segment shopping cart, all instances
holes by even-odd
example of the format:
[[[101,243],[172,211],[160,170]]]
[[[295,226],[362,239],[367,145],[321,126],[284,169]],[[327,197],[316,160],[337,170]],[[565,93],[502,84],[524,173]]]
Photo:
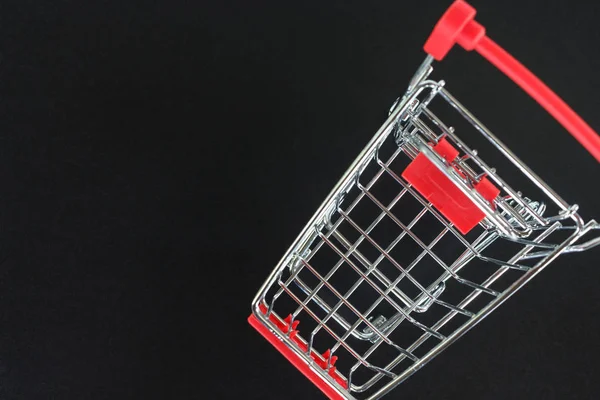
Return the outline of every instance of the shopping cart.
[[[584,121],[527,69],[486,36],[484,28],[474,20],[475,10],[462,0],[456,1],[438,22],[424,47],[427,57],[410,82],[407,92],[391,108],[389,117],[334,188],[263,285],[253,302],[249,323],[331,399],[376,399],[385,395],[473,327],[562,254],[582,251],[600,245],[600,224],[594,221],[584,222],[576,205],[569,205],[445,89],[443,81],[429,80],[433,60],[441,60],[455,43],[481,54],[533,97],[600,162],[600,138]],[[468,146],[460,137],[481,141],[479,152]],[[508,175],[520,191],[501,178]],[[494,161],[494,169],[483,160],[483,155]]]

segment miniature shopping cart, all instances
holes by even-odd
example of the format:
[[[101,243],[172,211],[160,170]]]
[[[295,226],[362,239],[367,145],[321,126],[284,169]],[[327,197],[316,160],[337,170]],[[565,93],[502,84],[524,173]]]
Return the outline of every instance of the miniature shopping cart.
[[[334,188],[263,285],[252,304],[249,323],[331,399],[377,399],[385,395],[473,327],[562,254],[587,250],[600,244],[600,223],[582,220],[576,205],[570,205],[546,184],[444,88],[444,81],[429,80],[433,60],[441,60],[455,43],[481,54],[533,97],[600,161],[600,137],[540,80],[486,36],[484,28],[474,20],[475,10],[464,1],[458,0],[446,11],[425,44],[426,58],[410,82],[407,92],[391,107],[389,117]],[[477,152],[463,138],[478,144]]]

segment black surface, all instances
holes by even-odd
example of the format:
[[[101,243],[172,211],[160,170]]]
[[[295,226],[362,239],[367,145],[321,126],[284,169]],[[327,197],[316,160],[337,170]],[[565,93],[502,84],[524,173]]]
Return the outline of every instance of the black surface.
[[[449,1],[264,1],[178,2],[2,0],[0,6],[0,399],[318,399],[321,394],[245,323],[253,295],[326,194],[383,121],[390,104],[403,90],[423,56],[421,45]],[[562,257],[499,310],[394,392],[389,398],[434,399],[594,399],[599,397],[598,369],[599,251]],[[599,217],[598,164],[544,112],[478,56],[455,49],[435,73],[447,80],[451,90],[570,202],[580,203],[584,218]],[[597,90],[600,85],[599,2],[511,1],[497,2],[473,1],[489,34],[538,74],[595,128],[600,129]]]

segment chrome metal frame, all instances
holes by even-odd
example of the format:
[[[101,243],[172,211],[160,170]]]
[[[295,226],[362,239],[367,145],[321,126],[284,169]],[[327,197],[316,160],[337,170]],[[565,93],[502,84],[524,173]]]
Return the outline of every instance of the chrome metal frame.
[[[348,399],[378,399],[409,377],[483,319],[563,253],[583,251],[600,245],[600,236],[577,245],[580,238],[591,231],[600,229],[600,224],[593,220],[585,223],[577,212],[578,207],[567,203],[529,168],[444,88],[444,82],[428,80],[432,67],[432,58],[428,56],[411,80],[406,94],[392,106],[389,117],[348,169],[304,228],[260,289],[252,303],[252,313],[342,396]],[[480,236],[470,242],[390,166],[401,155],[413,158],[422,153],[449,178],[485,215]],[[433,98],[441,98],[459,113],[546,197],[533,202],[516,191],[459,138],[453,128],[445,125],[429,108]],[[282,320],[276,309],[276,302],[282,295],[298,304],[291,316],[293,322],[302,311],[317,321],[317,327],[304,339],[309,351],[302,351],[289,335],[283,334],[270,319],[273,315]],[[314,340],[320,330],[336,341],[326,361],[329,366],[335,353],[342,349],[357,361],[347,371],[337,370],[349,380],[349,390],[344,389],[323,369],[315,365],[311,352],[314,348],[323,351]],[[434,247],[448,233],[464,245],[464,252],[449,265],[437,256]],[[410,274],[425,256],[434,261],[444,272],[425,288]],[[385,249],[372,238],[371,233],[384,217],[396,224],[402,232]],[[415,199],[424,207],[410,223],[405,224],[396,217],[392,209],[405,195]],[[408,237],[423,250],[409,265],[402,265],[390,254],[395,245]],[[433,241],[425,243],[412,230],[425,214],[433,215],[443,228]],[[372,187],[384,174],[396,181],[400,189],[393,201],[386,205],[373,194]],[[462,277],[459,271],[474,260],[498,267],[485,281],[478,283]],[[365,229],[353,220],[352,211],[360,201],[371,201],[381,212]],[[350,298],[357,288],[364,284],[370,286],[379,296],[365,312],[359,312]],[[323,276],[311,264],[312,259],[322,248],[333,250],[340,260]],[[486,255],[486,248],[500,240],[520,244],[520,250],[505,260]],[[402,347],[393,341],[394,333],[403,324],[409,324],[421,330],[423,334],[409,346]],[[431,144],[445,137],[464,155],[450,164],[432,149]],[[346,293],[340,293],[330,281],[331,277],[343,268],[360,276]],[[503,192],[492,204],[473,188],[484,175]],[[471,292],[456,305],[442,299],[448,281],[461,284]],[[399,354],[385,366],[376,365],[368,358],[383,345]],[[434,304],[448,312],[430,327],[420,322],[416,316],[427,312]],[[493,290],[492,285],[510,269],[523,273],[504,291]],[[379,157],[380,146],[392,137],[398,148],[388,160]],[[459,314],[468,320],[449,334],[442,334],[439,330]],[[366,167],[375,163],[380,169],[368,184],[362,184],[360,178]],[[377,268],[383,260],[397,268],[398,275],[393,281]],[[421,292],[417,297],[407,295],[397,285],[406,278]],[[394,308],[396,313],[388,317],[371,314],[382,301]],[[364,242],[377,249],[379,256],[374,262],[357,248]],[[483,293],[492,299],[476,313],[468,308]],[[360,235],[356,241],[349,240],[338,228],[343,222]],[[414,354],[429,338],[440,341],[421,357]],[[371,378],[359,384],[353,376],[360,367],[372,372]],[[335,295],[336,303],[332,304],[318,294],[324,288]],[[350,309],[356,318],[354,322],[346,320],[339,311],[343,307]],[[299,278],[302,272],[317,278],[318,284],[313,286]],[[368,350],[360,352],[352,345],[357,341],[370,343]],[[550,241],[554,234],[570,230],[570,234],[559,241]],[[412,364],[397,372],[395,367],[408,359]],[[547,201],[559,211],[549,216]],[[313,306],[320,309],[326,317],[318,317]],[[354,189],[359,191],[353,199],[349,194]],[[265,316],[261,311],[261,305],[268,310]],[[292,283],[303,297],[291,288]],[[344,334],[335,333],[341,328]]]

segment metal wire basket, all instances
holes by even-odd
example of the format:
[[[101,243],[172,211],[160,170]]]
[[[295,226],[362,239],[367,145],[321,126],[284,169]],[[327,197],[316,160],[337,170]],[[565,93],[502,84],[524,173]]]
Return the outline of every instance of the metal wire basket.
[[[576,205],[569,205],[518,158],[503,143],[444,88],[444,82],[429,79],[434,59],[441,60],[456,42],[468,50],[476,50],[528,92],[600,161],[600,137],[544,84],[485,35],[485,29],[474,20],[475,9],[459,0],[447,10],[425,45],[427,57],[411,81],[406,94],[393,104],[388,118],[321,205],[259,291],[252,304],[251,324],[331,399],[376,399],[385,395],[469,330],[562,254],[587,250],[600,244],[600,236],[581,242],[583,235],[599,232],[600,226],[596,221],[583,222]],[[473,137],[477,132],[482,145],[488,145],[485,155],[499,165],[492,169],[461,137]],[[501,177],[502,171],[519,185],[519,192]]]

